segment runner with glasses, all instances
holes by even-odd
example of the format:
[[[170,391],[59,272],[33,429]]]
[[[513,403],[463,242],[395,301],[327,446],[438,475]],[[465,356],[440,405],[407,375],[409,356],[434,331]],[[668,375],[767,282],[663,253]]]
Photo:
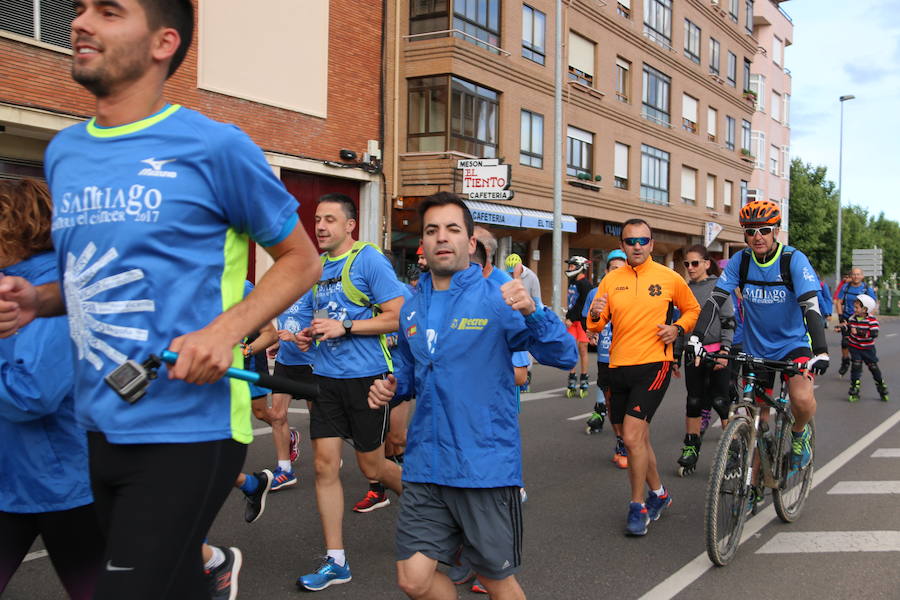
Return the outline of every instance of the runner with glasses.
[[[791,466],[795,470],[806,469],[812,461],[811,432],[808,425],[817,411],[812,374],[824,374],[829,364],[822,317],[818,301],[819,281],[807,257],[800,251],[776,241],[782,215],[777,204],[771,201],[752,201],[741,209],[739,218],[748,247],[733,256],[705,304],[695,329],[686,346],[686,356],[701,358],[706,352],[703,345],[719,315],[720,310],[736,287],[741,287],[744,320],[744,351],[753,356],[771,360],[796,362],[806,365],[800,375],[790,375],[788,382],[791,410],[794,417]],[[770,395],[774,382],[774,372],[769,372],[760,382]]]

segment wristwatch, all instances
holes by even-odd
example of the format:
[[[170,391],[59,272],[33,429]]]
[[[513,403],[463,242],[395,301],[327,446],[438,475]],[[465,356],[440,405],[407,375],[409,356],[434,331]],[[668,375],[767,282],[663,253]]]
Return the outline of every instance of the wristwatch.
[[[344,319],[342,322],[342,326],[344,327],[346,335],[350,335],[352,332],[353,321],[349,319]]]
[[[685,332],[683,328],[683,327],[678,324],[674,324],[678,331],[678,335],[680,336],[684,336]]]

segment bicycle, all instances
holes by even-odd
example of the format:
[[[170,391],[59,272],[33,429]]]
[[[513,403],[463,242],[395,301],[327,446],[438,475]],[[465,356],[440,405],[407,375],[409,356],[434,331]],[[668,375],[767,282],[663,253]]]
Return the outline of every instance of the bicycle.
[[[779,371],[784,375],[796,375],[802,372],[797,363],[757,358],[743,353],[735,354],[706,354],[707,359],[723,358],[739,363],[744,369],[744,385],[740,400],[731,406],[727,425],[717,447],[707,486],[705,528],[707,554],[716,566],[725,566],[732,560],[739,545],[744,524],[749,514],[755,514],[767,488],[771,489],[776,513],[783,522],[790,523],[798,518],[811,488],[814,468],[812,460],[804,469],[792,470],[790,465],[792,440],[791,429],[794,419],[790,411],[787,384],[783,379],[779,396],[773,400],[758,383],[757,371],[765,369]],[[768,422],[760,419],[764,408],[768,412],[769,407],[775,410],[774,427],[770,429]],[[815,434],[814,421],[810,420],[810,447],[814,454]],[[758,483],[753,484],[755,473]]]

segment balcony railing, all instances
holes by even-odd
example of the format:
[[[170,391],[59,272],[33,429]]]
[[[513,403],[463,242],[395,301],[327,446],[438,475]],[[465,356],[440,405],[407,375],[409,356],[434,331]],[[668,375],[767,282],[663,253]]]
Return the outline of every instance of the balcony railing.
[[[476,45],[485,47],[497,53],[507,56],[511,56],[511,53],[499,47],[484,41],[473,35],[458,29],[442,30],[402,36],[405,39],[414,39],[428,37],[439,37],[443,35],[448,35],[460,36],[472,40]]]

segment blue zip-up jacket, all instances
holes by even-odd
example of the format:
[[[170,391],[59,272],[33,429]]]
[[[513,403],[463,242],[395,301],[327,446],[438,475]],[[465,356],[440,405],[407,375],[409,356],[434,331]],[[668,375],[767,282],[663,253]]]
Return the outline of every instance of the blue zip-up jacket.
[[[483,278],[479,266],[474,265],[453,275],[448,292],[445,319],[438,332],[434,353],[429,352],[426,332],[433,288],[430,273],[423,274],[418,284],[419,292],[406,301],[401,311],[397,352],[403,355],[403,369],[396,371],[399,395],[409,395],[414,384],[417,403],[408,431],[403,473],[403,481],[469,488],[487,488],[522,485],[521,447],[512,353],[527,350],[541,363],[568,370],[575,366],[578,356],[575,341],[558,317],[548,310],[541,309],[526,318],[507,306],[496,283]]]
[[[73,399],[74,361],[66,316],[36,319],[21,329],[18,334],[0,341],[0,511],[15,513],[34,513],[66,510],[89,504],[93,501],[90,488],[86,436],[85,431],[76,425]],[[23,277],[36,285],[59,280],[54,253],[43,253],[3,269],[4,274]]]

